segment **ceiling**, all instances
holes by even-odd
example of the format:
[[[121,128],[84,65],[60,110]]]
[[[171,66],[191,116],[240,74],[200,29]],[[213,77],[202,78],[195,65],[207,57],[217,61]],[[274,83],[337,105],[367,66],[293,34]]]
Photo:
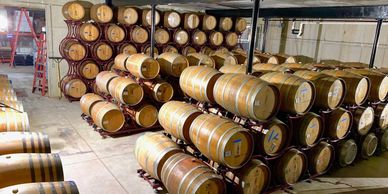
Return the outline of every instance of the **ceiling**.
[[[247,8],[252,8],[253,3],[249,0],[195,0],[197,1],[189,0],[113,0],[113,4],[116,6],[125,5],[145,5],[149,4],[154,3],[161,5],[169,5],[169,8],[174,7],[174,9],[180,9],[195,10],[199,11],[209,9],[229,9],[234,8],[238,9]],[[310,7],[343,6],[354,6],[377,5],[388,5],[388,0],[265,0],[260,3],[260,8],[274,8],[297,7]],[[180,2],[178,3],[170,3],[172,2]]]

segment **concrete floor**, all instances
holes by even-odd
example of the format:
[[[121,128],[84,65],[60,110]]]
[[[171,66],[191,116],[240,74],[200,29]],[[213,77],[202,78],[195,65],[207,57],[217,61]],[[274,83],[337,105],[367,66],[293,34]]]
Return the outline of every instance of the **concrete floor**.
[[[11,69],[6,65],[0,65],[0,73],[7,73],[12,81],[16,90],[27,96],[19,97],[29,115],[31,128],[32,131],[41,131],[47,133],[50,137],[53,152],[60,154],[64,166],[65,180],[74,180],[77,184],[81,194],[151,194],[153,191],[148,184],[137,176],[136,171],[139,166],[134,158],[133,149],[136,140],[141,134],[117,138],[108,138],[104,139],[80,118],[81,112],[78,102],[69,103],[67,100],[63,99],[43,97],[38,94],[31,94],[32,77],[32,67],[18,67]],[[374,157],[367,161],[360,161],[357,165],[335,171],[310,183],[305,182],[296,184],[292,190],[280,191],[275,193],[371,193],[388,193],[388,152],[382,156]]]

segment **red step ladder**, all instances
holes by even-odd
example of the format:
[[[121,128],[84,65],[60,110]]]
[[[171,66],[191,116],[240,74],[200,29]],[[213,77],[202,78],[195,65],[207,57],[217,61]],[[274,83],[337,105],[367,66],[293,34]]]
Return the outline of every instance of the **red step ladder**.
[[[19,34],[23,35],[27,34],[32,36],[37,46],[38,46],[38,38],[34,30],[32,22],[30,19],[29,14],[26,8],[21,8],[20,10],[20,14],[18,18],[18,22],[17,26],[16,31],[12,33],[14,37],[13,37],[11,45],[12,52],[9,66],[12,67],[14,67],[14,61],[16,53],[17,46],[19,37]],[[25,17],[27,21],[30,28],[31,33],[26,33],[20,32],[21,25],[23,16]]]
[[[45,96],[46,92],[48,91],[47,80],[46,72],[47,68],[47,49],[45,33],[41,33],[43,34],[40,34],[40,37],[37,42],[38,47],[37,56],[35,63],[35,66],[33,84],[32,93],[34,93],[37,89],[41,91],[42,96]]]

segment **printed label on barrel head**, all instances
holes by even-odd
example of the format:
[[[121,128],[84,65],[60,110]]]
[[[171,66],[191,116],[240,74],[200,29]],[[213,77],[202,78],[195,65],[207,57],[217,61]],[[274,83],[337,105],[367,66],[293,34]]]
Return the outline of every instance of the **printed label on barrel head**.
[[[225,157],[230,157],[232,154],[232,152],[230,151],[226,151],[225,153]]]
[[[236,156],[239,156],[241,153],[241,146],[242,142],[241,139],[237,139],[233,141],[234,145],[234,152]]]

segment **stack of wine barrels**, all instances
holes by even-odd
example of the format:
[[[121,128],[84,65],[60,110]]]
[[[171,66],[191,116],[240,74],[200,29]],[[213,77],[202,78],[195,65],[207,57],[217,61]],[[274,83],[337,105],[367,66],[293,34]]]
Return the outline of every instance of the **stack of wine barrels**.
[[[212,53],[219,50],[223,51],[233,50],[239,46],[238,41],[239,35],[246,29],[247,23],[244,18],[231,18],[227,17],[218,19],[211,15],[196,13],[181,13],[171,10],[162,12],[157,9],[155,19],[156,28],[155,33],[155,40],[156,46],[153,51],[150,50],[151,14],[151,10],[147,8],[140,8],[132,6],[121,6],[114,9],[105,4],[93,4],[87,1],[69,1],[62,7],[62,12],[69,29],[67,36],[63,39],[60,45],[60,53],[65,58],[69,65],[69,70],[67,74],[61,81],[60,86],[61,90],[68,99],[72,101],[78,100],[85,94],[93,91],[97,74],[102,71],[110,71],[114,64],[114,57],[122,53],[129,55],[139,53],[149,54],[153,52],[157,55],[168,52],[179,53],[186,56],[192,53],[197,53],[191,57],[190,65],[207,65],[214,66],[213,60],[201,54],[205,54]]]
[[[50,142],[48,136],[39,132],[0,132],[0,193],[25,193],[38,194],[44,191],[62,193],[79,194],[78,189],[74,181],[65,181],[62,164],[59,154],[52,154]]]
[[[28,114],[24,110],[22,102],[17,99],[16,93],[11,82],[8,78],[8,76],[4,74],[0,74],[0,132],[15,131],[29,131],[30,127],[28,118]]]
[[[187,96],[191,98],[190,102],[171,101],[164,104],[159,111],[159,123],[172,138],[182,140],[203,155],[202,160],[210,167],[221,166],[230,170],[224,177],[224,182],[228,184],[233,181],[246,193],[259,193],[265,191],[271,182],[271,186],[282,185],[292,185],[307,175],[320,175],[325,173],[333,166],[344,167],[354,162],[357,157],[369,158],[378,150],[383,151],[388,150],[388,132],[387,75],[371,69],[320,70],[307,65],[295,63],[292,57],[277,55],[280,65],[274,62],[256,63],[253,75],[244,75],[246,66],[239,60],[234,64],[224,64],[212,66],[204,64],[191,65],[182,72],[179,81],[180,87]],[[166,172],[171,172],[171,167],[185,166],[173,174],[181,174],[189,168],[190,164],[182,164],[173,158],[183,155],[180,150],[171,155],[165,155],[171,163],[165,164]],[[174,176],[165,174],[157,178],[165,184],[170,193],[178,193],[173,184],[164,177]],[[146,168],[154,167],[161,162],[153,160],[146,166],[142,165],[145,156],[138,160],[144,170],[149,173]],[[252,155],[265,156],[268,160],[263,161],[252,159]],[[220,51],[219,57],[225,54],[237,58],[234,54]],[[193,101],[200,103],[199,107],[192,105]],[[253,176],[262,176],[259,182]],[[240,184],[251,185],[246,188]],[[196,64],[200,60],[191,60]],[[189,189],[191,185],[184,185]],[[136,148],[141,152],[140,146]]]

